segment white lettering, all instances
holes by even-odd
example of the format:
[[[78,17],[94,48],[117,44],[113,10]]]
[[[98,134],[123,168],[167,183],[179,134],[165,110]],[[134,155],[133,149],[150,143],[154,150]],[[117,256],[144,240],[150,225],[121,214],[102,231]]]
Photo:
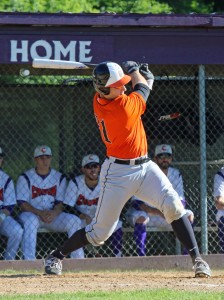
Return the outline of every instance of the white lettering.
[[[76,41],[71,41],[66,48],[64,47],[60,41],[53,41],[53,42],[55,46],[55,50],[54,59],[59,60],[61,59],[61,54],[66,57],[66,55],[70,54],[69,55],[69,60],[71,61],[75,61],[75,53]]]
[[[47,42],[43,40],[38,40],[31,45],[30,49],[30,53],[32,58],[39,58],[50,59],[52,55],[52,49],[51,45]],[[38,54],[38,46],[39,48],[39,52],[41,55]],[[44,53],[43,55],[42,53],[43,51]]]
[[[92,49],[87,49],[86,45],[87,46],[90,46],[91,45],[91,41],[81,41],[79,42],[80,44],[79,61],[82,62],[90,62],[92,58],[92,56],[86,57],[86,54],[89,54],[91,50]]]
[[[36,58],[51,59],[61,60],[66,59],[66,60],[83,62],[84,63],[91,62],[93,56],[89,56],[91,50],[90,45],[91,47],[91,41],[71,41],[65,46],[65,42],[54,40],[52,41],[38,40],[32,43],[27,40],[20,40],[22,41],[15,40],[11,40],[11,53],[10,62],[29,62],[30,58],[32,59]]]
[[[18,54],[21,54],[21,62],[28,62],[28,41],[26,40],[22,40],[21,43],[21,47],[19,48],[17,40],[11,40],[11,54],[10,61],[13,62],[17,62],[18,60]]]

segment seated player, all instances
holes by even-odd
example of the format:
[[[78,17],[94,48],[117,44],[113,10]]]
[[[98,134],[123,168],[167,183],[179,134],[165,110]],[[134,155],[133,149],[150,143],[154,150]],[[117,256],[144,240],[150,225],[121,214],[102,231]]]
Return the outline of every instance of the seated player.
[[[24,232],[22,242],[22,249],[25,260],[36,260],[36,253],[37,233],[39,228],[45,228],[51,231],[58,232],[67,232],[69,238],[72,234],[81,228],[81,221],[77,216],[63,212],[63,203],[66,186],[66,177],[61,173],[52,168],[51,169],[52,152],[49,146],[42,145],[35,148],[34,155],[35,167],[28,170],[19,176],[17,183],[17,198],[21,208],[22,212],[19,216],[19,219],[24,228]],[[71,258],[84,258],[84,253],[82,248],[71,253]]]

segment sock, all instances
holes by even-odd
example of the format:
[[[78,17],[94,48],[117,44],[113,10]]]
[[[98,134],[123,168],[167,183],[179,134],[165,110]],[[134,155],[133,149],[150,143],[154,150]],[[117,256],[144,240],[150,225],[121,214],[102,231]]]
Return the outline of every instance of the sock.
[[[135,223],[134,230],[134,235],[136,243],[138,255],[141,256],[145,256],[146,254],[146,250],[145,243],[147,234],[146,231],[146,225],[139,223]]]
[[[58,258],[62,260],[65,257],[72,252],[89,244],[90,244],[86,237],[86,235],[85,228],[82,228],[74,233],[70,238],[66,240],[62,247],[57,248],[52,254],[53,256]]]
[[[188,255],[189,254],[187,249],[186,248],[185,246],[183,249],[183,255]],[[194,231],[194,223],[191,223],[191,225]]]
[[[222,217],[221,217],[218,223],[218,234],[220,247],[221,249],[220,248],[220,253],[224,253],[224,216]]]
[[[123,235],[122,228],[120,228],[117,230],[110,236],[109,241],[110,241],[112,250],[115,256],[120,257],[122,252],[122,239]]]
[[[200,255],[197,243],[195,237],[193,229],[191,224],[189,220],[185,214],[184,216],[179,219],[172,222],[171,225],[173,229],[175,234],[177,237],[187,250],[189,254],[191,257],[193,264],[195,263],[195,259],[196,257],[200,257]]]

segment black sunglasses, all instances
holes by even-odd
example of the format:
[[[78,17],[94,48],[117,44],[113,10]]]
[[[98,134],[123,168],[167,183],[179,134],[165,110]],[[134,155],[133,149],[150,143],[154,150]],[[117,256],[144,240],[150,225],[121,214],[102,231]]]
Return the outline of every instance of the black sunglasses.
[[[97,164],[87,164],[84,168],[88,169],[97,168],[101,165]]]
[[[171,158],[171,154],[167,153],[165,153],[157,155],[157,158],[162,159],[167,158]]]

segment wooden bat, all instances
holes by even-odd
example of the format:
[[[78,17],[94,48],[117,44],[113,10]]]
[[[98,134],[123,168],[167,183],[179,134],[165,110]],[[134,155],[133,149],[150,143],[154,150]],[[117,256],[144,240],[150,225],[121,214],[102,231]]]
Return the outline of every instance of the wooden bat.
[[[167,115],[160,116],[159,120],[158,118],[159,121],[170,120],[178,118],[182,115],[181,114],[180,112],[177,112]]]
[[[96,65],[97,64],[84,63],[73,61],[58,60],[46,59],[34,58],[32,64],[33,68],[37,68],[56,69],[93,69]]]

